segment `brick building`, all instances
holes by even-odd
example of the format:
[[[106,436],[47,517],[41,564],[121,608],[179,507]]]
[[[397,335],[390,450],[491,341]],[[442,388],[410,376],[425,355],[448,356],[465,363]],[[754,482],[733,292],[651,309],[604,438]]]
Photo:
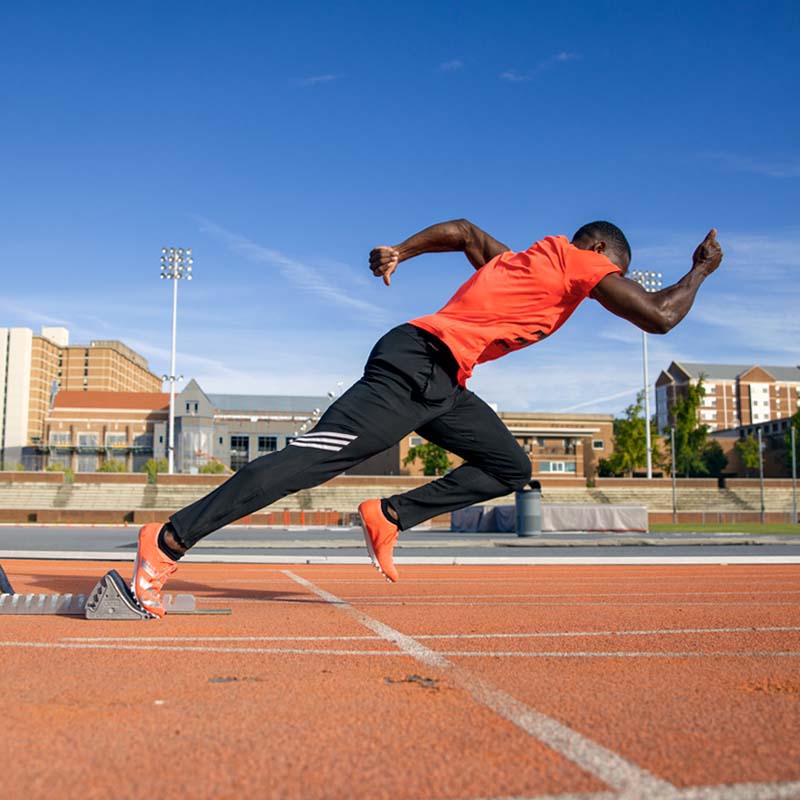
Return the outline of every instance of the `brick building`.
[[[155,429],[158,424],[164,424],[168,417],[169,394],[159,392],[87,391],[61,391],[55,396],[52,409],[48,412],[45,422],[44,466],[60,466],[78,472],[94,472],[107,460],[114,459],[122,462],[127,472],[139,472],[149,458],[153,458]]]
[[[670,410],[680,398],[685,397],[688,386],[697,383],[702,376],[706,393],[699,411],[699,420],[712,431],[744,427],[792,416],[800,406],[800,367],[745,365],[732,365],[705,363],[672,362],[656,379],[656,409],[658,429],[663,430],[671,425]]]
[[[43,327],[40,335],[27,328],[0,328],[0,467],[9,468],[21,463],[28,468],[40,468],[46,451],[45,420],[57,391],[161,392],[161,379],[149,371],[147,361],[119,341],[95,340],[86,345],[69,345],[69,330],[58,327]]]
[[[205,393],[194,379],[176,397],[175,414],[176,472],[194,473],[210,461],[217,461],[235,471],[257,457],[283,448],[295,437],[312,428],[331,401],[328,397],[306,396],[272,396]],[[163,393],[95,392],[58,392],[46,420],[47,462],[71,467],[75,471],[93,471],[109,458],[122,459],[128,471],[139,471],[147,459],[167,457],[169,394]],[[613,453],[613,419],[611,415],[541,414],[522,412],[499,412],[499,416],[531,458],[534,477],[559,475],[587,479],[595,474],[598,460]],[[348,471],[349,475],[422,475],[422,463],[402,464],[410,448],[425,441],[412,433],[397,444]],[[453,468],[462,462],[454,456],[450,456]]]
[[[589,479],[596,474],[599,459],[609,457],[613,452],[613,416],[601,414],[575,414],[520,412],[497,412],[500,418],[532,461],[533,478],[551,477],[556,475]],[[400,442],[398,453],[397,474],[412,475],[423,475],[423,467],[419,459],[405,467],[403,462],[411,447],[421,444],[426,440],[415,434],[411,434]],[[462,463],[461,459],[451,455],[450,460],[453,467]]]

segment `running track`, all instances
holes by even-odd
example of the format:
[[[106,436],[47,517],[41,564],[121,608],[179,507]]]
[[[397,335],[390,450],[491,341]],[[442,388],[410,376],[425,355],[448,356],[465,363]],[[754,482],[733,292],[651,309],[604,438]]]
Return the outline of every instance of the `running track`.
[[[234,616],[173,616],[157,622],[93,622],[72,618],[0,616],[2,797],[13,798],[368,798],[463,800],[478,798],[656,798],[760,800],[764,798],[800,798],[800,567],[796,566],[403,566],[399,585],[387,585],[367,566],[184,565],[169,589],[195,592],[203,607],[230,606]],[[3,563],[18,592],[87,592],[110,563],[21,561]]]

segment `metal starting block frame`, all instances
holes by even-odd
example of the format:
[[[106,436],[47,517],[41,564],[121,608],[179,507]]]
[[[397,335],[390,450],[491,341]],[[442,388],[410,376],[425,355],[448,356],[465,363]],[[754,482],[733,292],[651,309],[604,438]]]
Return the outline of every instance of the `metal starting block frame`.
[[[90,620],[139,620],[156,618],[139,604],[128,585],[116,570],[111,570],[102,577],[89,594],[19,594],[15,593],[6,573],[0,564],[0,615],[61,615],[82,616]],[[198,609],[195,597],[190,594],[164,594],[163,599],[166,614],[201,614],[208,615],[231,614],[231,609]]]

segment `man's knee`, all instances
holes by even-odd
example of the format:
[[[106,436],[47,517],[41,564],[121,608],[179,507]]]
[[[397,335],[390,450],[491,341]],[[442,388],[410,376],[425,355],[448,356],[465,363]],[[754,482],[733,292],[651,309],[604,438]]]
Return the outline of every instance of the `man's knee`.
[[[530,482],[532,475],[532,464],[526,453],[520,448],[519,452],[505,470],[503,470],[503,474],[497,476],[509,489],[509,491],[516,491],[521,489]]]

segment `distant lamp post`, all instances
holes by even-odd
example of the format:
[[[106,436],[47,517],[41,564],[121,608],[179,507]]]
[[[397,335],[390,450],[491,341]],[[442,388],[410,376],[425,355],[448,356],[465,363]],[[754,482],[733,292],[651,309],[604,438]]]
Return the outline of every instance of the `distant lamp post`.
[[[644,380],[644,389],[646,452],[647,478],[652,479],[652,452],[650,424],[650,408],[647,339],[646,331],[642,331],[643,374]],[[637,282],[649,293],[658,292],[662,286],[662,273],[651,271],[632,270],[628,277]]]
[[[762,435],[762,426],[757,429],[759,475],[760,495],[760,519],[762,524],[766,522],[765,505],[764,474],[764,459],[763,455],[765,447]]]
[[[176,376],[176,332],[178,281],[182,278],[192,280],[193,260],[191,248],[163,247],[161,251],[160,278],[173,280],[172,325],[170,375],[161,376],[163,380],[169,381],[170,387],[169,419],[168,434],[168,473],[173,475],[174,469],[175,385],[176,381],[182,380],[182,376]]]

